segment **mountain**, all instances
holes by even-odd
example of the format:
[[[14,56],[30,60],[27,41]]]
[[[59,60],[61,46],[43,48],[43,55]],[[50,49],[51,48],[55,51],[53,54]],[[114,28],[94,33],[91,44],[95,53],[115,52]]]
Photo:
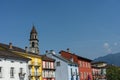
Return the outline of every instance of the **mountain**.
[[[99,61],[103,61],[109,63],[107,64],[111,64],[115,65],[120,66],[120,53],[115,53],[117,54],[109,54],[105,56],[96,58],[95,60],[94,58],[94,62]]]

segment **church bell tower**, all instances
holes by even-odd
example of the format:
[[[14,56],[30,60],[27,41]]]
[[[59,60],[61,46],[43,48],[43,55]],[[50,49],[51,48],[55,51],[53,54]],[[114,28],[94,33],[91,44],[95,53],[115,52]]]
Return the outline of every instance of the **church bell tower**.
[[[30,44],[30,48],[29,46],[30,52],[37,54],[39,54],[39,43],[38,45],[39,41],[38,38],[38,34],[36,30],[34,24],[30,33],[30,40],[29,38]]]

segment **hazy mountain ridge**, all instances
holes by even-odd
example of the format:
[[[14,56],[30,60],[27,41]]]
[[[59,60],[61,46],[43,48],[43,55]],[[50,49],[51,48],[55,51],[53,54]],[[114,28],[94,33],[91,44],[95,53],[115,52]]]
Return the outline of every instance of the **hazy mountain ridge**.
[[[109,63],[107,64],[111,64],[115,65],[120,66],[120,51],[119,53],[111,54],[109,54],[105,56],[96,58],[95,60],[94,58],[95,63],[97,61],[103,61]]]

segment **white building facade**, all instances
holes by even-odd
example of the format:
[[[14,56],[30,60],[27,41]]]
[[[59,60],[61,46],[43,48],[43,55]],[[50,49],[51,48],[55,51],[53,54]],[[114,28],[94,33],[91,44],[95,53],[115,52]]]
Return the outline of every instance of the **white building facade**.
[[[11,59],[7,58],[0,58],[0,80],[28,80],[28,65],[26,61],[18,60]]]
[[[28,80],[28,73],[29,75],[28,70],[28,62],[30,59],[24,57],[16,54],[11,51],[13,50],[6,47],[9,47],[4,44],[1,44],[0,42],[0,80]]]
[[[57,54],[54,52],[52,53],[51,51],[50,53],[46,53],[47,56],[51,58],[55,59],[55,63],[56,73],[55,71],[56,80],[81,80],[79,78],[78,65],[74,63],[71,61],[65,59],[61,56]]]

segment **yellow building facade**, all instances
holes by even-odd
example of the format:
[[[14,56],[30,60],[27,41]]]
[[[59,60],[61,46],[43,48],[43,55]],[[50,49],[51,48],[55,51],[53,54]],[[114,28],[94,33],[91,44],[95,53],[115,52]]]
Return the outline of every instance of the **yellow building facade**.
[[[39,47],[38,33],[37,32],[34,25],[33,25],[32,29],[30,33],[30,40],[29,38],[30,45],[29,43],[30,47],[29,45],[29,51],[26,46],[25,50],[18,48],[15,50],[12,51],[16,54],[18,54],[27,58],[31,59],[32,60],[28,61],[28,71],[29,75],[28,76],[29,80],[42,80],[42,57],[38,54],[40,54]]]
[[[29,80],[42,80],[42,60],[41,56],[36,54],[30,53],[25,53],[16,51],[12,51],[15,53],[20,55],[31,59],[28,63],[28,70],[29,76],[28,74]]]

